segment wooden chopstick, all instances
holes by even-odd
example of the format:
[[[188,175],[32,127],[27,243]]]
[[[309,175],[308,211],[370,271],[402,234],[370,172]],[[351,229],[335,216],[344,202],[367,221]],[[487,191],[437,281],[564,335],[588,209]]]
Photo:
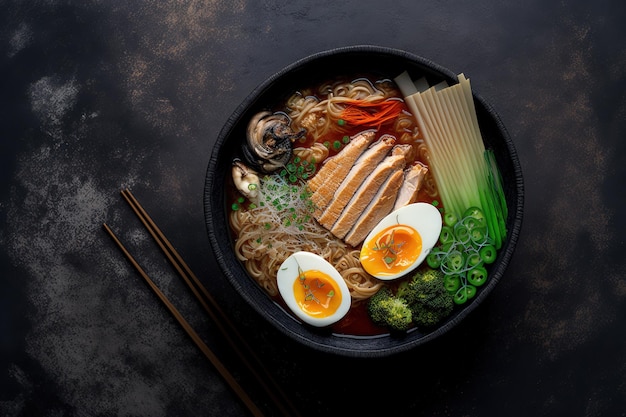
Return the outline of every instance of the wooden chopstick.
[[[284,416],[298,417],[300,414],[284,392],[276,382],[269,371],[263,364],[256,353],[237,330],[237,328],[182,258],[164,234],[129,190],[125,189],[121,193],[169,260],[213,321],[239,359],[248,369],[275,405]],[[233,340],[231,334],[236,337],[237,341]],[[254,364],[250,363],[250,359],[254,360]],[[244,348],[245,352],[240,349]]]
[[[254,403],[236,380],[228,370],[211,350],[203,341],[181,314],[160,290],[121,242],[109,226],[105,222],[104,228],[109,234],[127,258],[148,284],[153,291],[173,315],[179,323],[217,370],[244,403],[251,413],[256,417],[263,417],[263,413]]]

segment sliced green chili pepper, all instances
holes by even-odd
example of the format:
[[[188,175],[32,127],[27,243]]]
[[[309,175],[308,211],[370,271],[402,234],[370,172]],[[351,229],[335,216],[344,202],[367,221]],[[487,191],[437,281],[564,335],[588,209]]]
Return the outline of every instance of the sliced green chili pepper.
[[[482,244],[483,242],[484,244],[487,239],[487,229],[484,227],[475,227],[470,230],[469,234],[471,239],[473,243],[478,244]]]
[[[453,228],[449,226],[443,226],[440,233],[440,237],[439,239],[441,243],[445,245],[445,244],[453,242],[455,240]]]
[[[441,259],[440,254],[437,250],[433,249],[427,256],[426,261],[429,267],[436,269],[440,267],[441,263]]]
[[[463,219],[462,222],[469,230],[472,230],[478,227],[480,227],[480,221],[473,217],[469,216]]]
[[[456,304],[463,304],[475,296],[476,292],[476,287],[470,284],[468,284],[458,289],[454,295],[453,299]]]
[[[482,259],[486,264],[490,264],[494,262],[496,258],[497,254],[497,252],[494,246],[492,245],[486,245],[480,249],[480,255]]]
[[[466,292],[467,298],[468,300],[474,297],[477,291],[475,286],[470,284],[469,284],[464,287],[464,291]]]
[[[454,227],[454,234],[457,240],[461,243],[466,243],[470,240],[469,231],[467,227],[466,227],[461,223],[457,223]]]
[[[467,209],[464,213],[464,217],[469,217],[473,218],[477,220],[481,226],[486,226],[486,219],[482,210],[478,207],[473,206]]]
[[[487,280],[488,274],[485,268],[481,266],[478,266],[471,270],[467,272],[467,279],[469,283],[477,287],[483,285]]]
[[[453,294],[457,292],[461,285],[461,280],[459,276],[460,275],[446,275],[444,279],[444,286],[447,291],[451,294]]]
[[[479,252],[474,249],[472,249],[467,251],[466,259],[467,263],[467,267],[472,268],[477,266],[481,264],[482,260],[481,256],[480,256]]]
[[[447,226],[453,227],[458,221],[458,220],[457,216],[453,213],[447,212],[444,215],[444,224]]]
[[[453,299],[454,303],[458,304],[459,305],[463,304],[467,302],[467,295],[464,289],[459,289],[454,295]]]
[[[462,253],[458,250],[453,251],[444,258],[443,262],[448,270],[448,273],[456,273],[460,271],[463,267],[465,263],[465,260]]]

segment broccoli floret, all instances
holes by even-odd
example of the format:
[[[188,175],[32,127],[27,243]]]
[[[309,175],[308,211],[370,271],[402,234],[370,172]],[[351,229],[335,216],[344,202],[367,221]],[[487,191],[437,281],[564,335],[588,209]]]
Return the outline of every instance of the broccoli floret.
[[[411,304],[411,307],[413,322],[418,326],[430,327],[438,324],[450,315],[454,307],[453,297],[449,293],[445,292],[426,302],[418,302]]]
[[[414,294],[414,292],[410,285],[412,281],[408,280],[409,281],[402,281],[398,286],[396,292],[396,296],[403,299],[409,303],[413,302]]]
[[[444,284],[444,275],[442,271],[438,269],[420,269],[411,279],[401,284],[398,289],[397,296],[403,298],[411,308],[413,321],[416,325],[428,327],[433,326],[437,324],[450,315],[454,307],[453,297],[446,290]]]
[[[372,320],[376,323],[384,323],[386,318],[386,312],[382,305],[386,301],[393,296],[391,289],[387,286],[382,286],[379,291],[369,298],[368,303],[368,312]]]
[[[394,330],[401,331],[407,330],[411,326],[412,320],[412,311],[410,307],[404,299],[395,296],[389,287],[384,286],[368,300],[368,312],[374,323]]]
[[[438,269],[425,269],[415,274],[412,279],[411,285],[415,299],[412,301],[427,301],[438,296],[441,292],[445,290],[444,281],[444,275],[442,271]]]
[[[450,315],[454,307],[453,296],[445,289],[443,272],[437,269],[422,268],[411,278],[399,284],[394,294],[390,286],[384,286],[368,300],[368,312],[374,323],[394,330],[403,331],[409,329],[413,324],[418,326],[431,327],[438,324]]]

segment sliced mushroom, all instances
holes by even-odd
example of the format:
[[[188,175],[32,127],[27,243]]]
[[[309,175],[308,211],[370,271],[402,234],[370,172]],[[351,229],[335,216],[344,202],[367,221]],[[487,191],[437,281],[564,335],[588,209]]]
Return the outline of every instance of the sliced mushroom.
[[[259,193],[260,179],[256,172],[247,166],[239,159],[234,159],[232,166],[232,173],[233,181],[238,191],[248,199],[253,200],[257,198]]]
[[[293,148],[293,142],[304,135],[305,131],[294,132],[290,126],[290,119],[285,113],[272,113],[268,111],[263,111],[254,115],[248,124],[246,138],[246,142],[243,148],[244,159],[252,166],[262,172],[267,173],[274,171],[286,165],[292,156]]]

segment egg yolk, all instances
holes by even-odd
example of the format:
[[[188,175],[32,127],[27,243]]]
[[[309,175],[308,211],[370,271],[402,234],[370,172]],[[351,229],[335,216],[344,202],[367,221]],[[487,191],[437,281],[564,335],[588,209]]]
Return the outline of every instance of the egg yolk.
[[[412,265],[417,259],[422,249],[422,240],[420,235],[416,230],[409,226],[405,225],[393,225],[384,229],[373,238],[365,243],[361,251],[360,260],[363,267],[367,272],[375,276],[388,276],[398,274]]]
[[[302,311],[311,316],[317,318],[324,318],[330,316],[336,312],[341,303],[342,295],[336,283],[329,275],[317,270],[309,270],[304,272],[301,271],[299,277],[294,282],[293,288],[295,299]]]

